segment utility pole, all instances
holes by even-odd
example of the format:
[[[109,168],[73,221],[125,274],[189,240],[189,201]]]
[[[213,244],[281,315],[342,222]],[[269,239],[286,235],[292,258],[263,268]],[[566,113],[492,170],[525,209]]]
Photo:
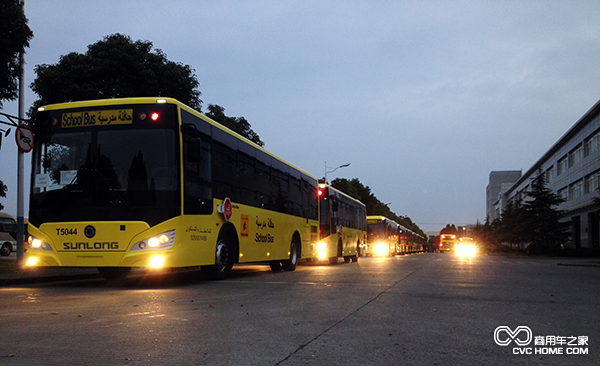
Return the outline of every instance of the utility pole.
[[[24,152],[18,147],[17,178],[17,267],[20,271],[24,266]],[[19,60],[21,73],[19,81],[19,93],[18,116],[20,121],[24,120],[24,96],[25,92],[24,79],[24,69],[25,65],[24,58],[24,49],[20,54]],[[21,4],[24,14],[24,0],[22,0]]]

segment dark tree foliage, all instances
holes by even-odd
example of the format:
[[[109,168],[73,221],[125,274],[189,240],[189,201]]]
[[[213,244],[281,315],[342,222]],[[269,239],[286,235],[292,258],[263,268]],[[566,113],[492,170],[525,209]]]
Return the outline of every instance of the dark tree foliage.
[[[517,200],[509,203],[500,217],[491,222],[487,220],[485,224],[478,226],[476,232],[481,241],[492,246],[507,243],[520,249],[527,245],[528,251],[540,253],[553,253],[560,249],[562,244],[566,243],[569,239],[568,223],[560,222],[561,216],[561,211],[554,209],[565,200],[546,187],[545,180],[545,175],[540,173],[532,182],[531,189],[527,194],[527,199],[523,201]]]
[[[19,55],[25,52],[25,48],[29,47],[29,42],[34,35],[27,24],[28,20],[25,15],[23,8],[18,0],[0,0],[0,109],[2,106],[2,100],[15,100],[18,96],[18,81],[21,74],[21,66],[19,60]]]
[[[501,242],[509,243],[511,246],[515,246],[521,249],[528,239],[528,233],[530,229],[528,226],[528,221],[526,216],[526,212],[522,206],[521,200],[510,201],[502,214],[501,220],[495,224],[496,235]]]
[[[8,191],[8,187],[1,181],[0,182],[0,197],[6,197],[6,192]],[[4,207],[1,202],[0,205],[0,211],[4,209]]]
[[[260,140],[259,135],[251,129],[250,123],[243,117],[230,117],[225,115],[225,109],[218,105],[208,104],[208,111],[205,115],[217,122],[232,130],[241,135],[247,138],[260,146],[264,146],[264,142]]]
[[[455,234],[458,233],[458,230],[454,224],[447,224],[440,232],[440,233],[453,234],[451,233]]]
[[[371,191],[369,187],[364,185],[356,178],[349,180],[342,178],[338,178],[331,181],[331,186],[342,191],[365,204],[367,211],[367,215],[381,215],[395,221],[401,225],[424,237],[427,237],[420,227],[411,221],[410,217],[400,216],[391,211],[387,204],[382,203]]]
[[[114,34],[106,37],[101,41],[88,46],[88,50],[84,55],[74,52],[61,56],[59,62],[53,65],[37,65],[35,69],[37,76],[31,86],[32,90],[40,96],[30,111],[30,116],[40,105],[85,100],[130,97],[172,97],[191,107],[200,111],[202,102],[200,98],[201,93],[198,89],[199,83],[193,70],[190,66],[168,60],[165,53],[158,49],[153,50],[153,44],[149,41],[133,41],[128,35]]]
[[[560,246],[568,241],[569,235],[567,223],[560,223],[561,212],[553,208],[565,201],[560,196],[552,192],[545,184],[545,174],[539,174],[532,182],[531,190],[527,194],[530,199],[523,203],[524,217],[524,224],[526,228],[523,234],[527,242],[531,243],[534,248],[546,251],[554,251],[560,248]]]

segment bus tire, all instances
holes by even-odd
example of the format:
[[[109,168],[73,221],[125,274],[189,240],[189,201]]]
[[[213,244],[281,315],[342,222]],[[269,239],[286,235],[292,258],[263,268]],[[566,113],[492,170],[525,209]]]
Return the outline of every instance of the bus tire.
[[[269,263],[270,267],[272,271],[273,272],[281,272],[282,270],[282,265],[280,261],[272,261],[270,262]]]
[[[281,267],[286,271],[294,271],[296,268],[298,262],[299,252],[299,246],[298,241],[296,237],[294,237],[290,245],[290,255],[289,259],[282,261],[281,262]]]
[[[231,253],[232,249],[226,240],[222,237],[220,237],[217,242],[215,253],[215,265],[201,266],[201,272],[206,275],[209,279],[214,280],[220,280],[224,279],[233,265],[232,257]]]
[[[330,257],[329,260],[329,264],[332,265],[337,265],[338,261],[338,257],[337,256],[335,257]]]
[[[12,244],[10,243],[4,243],[0,249],[0,255],[3,256],[9,256],[12,250]]]
[[[114,281],[119,280],[124,278],[128,275],[131,270],[131,267],[97,267],[98,271],[103,278],[109,281]]]
[[[355,255],[351,256],[350,258],[352,262],[358,262],[358,261],[360,254],[360,244],[358,244],[356,250]]]

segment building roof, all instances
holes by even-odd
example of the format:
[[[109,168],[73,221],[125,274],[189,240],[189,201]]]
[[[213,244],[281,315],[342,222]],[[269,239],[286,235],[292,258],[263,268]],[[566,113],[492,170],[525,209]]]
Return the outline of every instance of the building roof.
[[[595,117],[600,113],[600,100],[599,100],[551,147],[534,165],[521,176],[506,193],[508,195],[515,189],[522,184],[525,180],[530,178],[535,172],[561,148],[566,144]]]

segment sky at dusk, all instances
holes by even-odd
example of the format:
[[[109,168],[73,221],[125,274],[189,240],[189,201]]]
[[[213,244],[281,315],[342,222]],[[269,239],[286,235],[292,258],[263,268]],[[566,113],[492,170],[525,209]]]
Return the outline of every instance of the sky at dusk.
[[[600,99],[600,1],[584,1],[232,1],[69,1],[25,0],[25,12],[34,35],[25,57],[26,109],[38,98],[28,86],[35,78],[35,65],[56,63],[69,52],[85,53],[89,45],[117,32],[138,40],[151,41],[169,60],[192,66],[200,83],[204,110],[209,103],[223,106],[228,116],[246,117],[269,151],[321,178],[326,168],[352,164],[328,175],[328,179],[357,178],[397,214],[409,217],[425,231],[438,231],[448,223],[467,224],[486,221],[485,193],[491,170],[528,170],[564,133]],[[7,212],[16,216],[16,146],[13,133],[3,141],[0,153],[0,179],[9,186],[8,196],[0,199]],[[5,102],[2,112],[17,115],[17,102]],[[29,182],[30,160],[26,158],[26,175]]]

